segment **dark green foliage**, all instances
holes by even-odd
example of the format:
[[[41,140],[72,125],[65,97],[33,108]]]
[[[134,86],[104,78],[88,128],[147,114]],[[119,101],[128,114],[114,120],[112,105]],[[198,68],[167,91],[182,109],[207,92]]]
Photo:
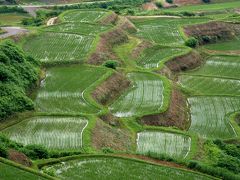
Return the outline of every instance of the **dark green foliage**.
[[[4,145],[0,144],[0,157],[2,157],[6,158],[8,156],[7,149]]]
[[[113,60],[109,60],[107,61],[102,65],[108,68],[116,69],[118,65],[118,62]]]
[[[12,114],[16,112],[21,112],[25,110],[33,110],[33,104],[32,100],[27,97],[25,92],[32,87],[33,84],[37,81],[38,77],[39,67],[39,63],[31,57],[26,56],[22,50],[21,50],[10,41],[5,41],[0,44],[0,104],[0,119],[3,119]]]
[[[210,3],[212,1],[210,0],[201,0],[205,3]]]
[[[49,154],[47,149],[40,145],[29,145],[25,146],[25,147],[23,151],[25,155],[26,154],[29,158],[34,159],[45,159],[49,157]]]
[[[189,47],[194,48],[198,46],[198,40],[196,38],[192,37],[191,37],[189,39],[185,41],[185,45]]]
[[[166,0],[166,2],[172,4],[173,2],[173,0]]]
[[[109,147],[103,147],[102,150],[103,153],[108,154],[110,153],[114,153],[114,150]]]
[[[10,13],[14,12],[23,13],[27,13],[22,7],[14,6],[0,6],[0,13]]]
[[[158,8],[162,8],[163,6],[161,2],[155,2],[155,4]]]

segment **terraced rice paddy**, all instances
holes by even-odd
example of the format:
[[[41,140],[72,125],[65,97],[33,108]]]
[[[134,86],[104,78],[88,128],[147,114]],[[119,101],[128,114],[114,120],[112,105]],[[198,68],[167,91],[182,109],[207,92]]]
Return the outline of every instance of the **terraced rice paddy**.
[[[88,121],[82,118],[76,117],[34,117],[21,122],[2,131],[11,139],[17,142],[21,143],[25,145],[32,144],[37,144],[45,146],[49,149],[60,150],[79,150],[82,146],[82,134],[84,130],[88,123]]]
[[[40,36],[33,37],[30,39],[25,43],[23,48],[28,52],[34,57],[41,60],[43,62],[60,62],[79,61],[83,61],[83,60],[91,48],[92,47],[92,43],[94,38],[89,36],[75,34],[59,33],[46,32],[39,35]]]
[[[147,131],[139,133],[138,132],[137,147],[137,152],[141,154],[147,155],[149,152],[160,155],[163,154],[167,155],[171,157],[180,158],[185,158],[188,154],[190,150],[191,144],[191,138],[182,135],[170,133],[153,131]]]
[[[239,55],[240,53],[240,37],[236,37],[235,39],[223,42],[218,42],[220,43],[206,45],[205,48],[209,50],[220,51],[239,51]]]
[[[184,40],[182,36],[181,37],[180,29],[182,26],[190,24],[194,24],[206,22],[209,20],[205,19],[198,18],[190,19],[192,18],[187,19],[179,18],[151,18],[153,19],[147,18],[149,19],[137,19],[133,21],[136,26],[139,30],[137,34],[140,37],[151,41],[157,43],[165,45],[165,44],[176,45],[183,44]]]
[[[102,18],[103,16],[107,14],[107,12],[101,11],[81,11],[77,10],[75,11],[70,11],[65,14],[64,13],[63,19],[64,21],[73,22],[88,22],[93,23],[91,22],[96,22]]]
[[[191,119],[191,126],[189,130],[195,132],[204,137],[213,138],[231,138],[236,136],[235,132],[229,121],[229,114],[240,110],[240,98],[238,97],[215,97],[209,96],[211,97],[193,97],[188,99],[189,105],[190,103]]]
[[[7,164],[5,164],[1,162],[0,163],[0,171],[1,171],[0,175],[0,179],[5,180],[15,180],[13,179],[22,180],[34,180],[38,179],[39,180],[43,180],[47,178],[44,178],[37,175],[24,170],[18,168]]]
[[[42,81],[40,90],[38,91],[37,96],[35,101],[36,105],[36,110],[39,112],[63,114],[94,113],[98,112],[98,108],[97,108],[87,101],[85,97],[84,97],[88,87],[92,85],[102,76],[107,72],[104,68],[91,67],[79,65],[74,66],[66,67],[58,67],[49,69],[46,74],[46,78]]]
[[[155,68],[159,67],[159,63],[165,59],[166,59],[173,56],[181,53],[185,51],[187,49],[181,48],[163,47],[159,46],[156,46],[149,48],[144,51],[141,55],[141,57],[137,60],[137,64],[145,68]]]
[[[110,109],[115,116],[120,117],[128,117],[137,115],[150,114],[155,112],[156,113],[160,111],[163,104],[164,99],[163,95],[164,87],[162,80],[157,76],[149,73],[129,73],[128,76],[134,84],[133,88],[132,88],[126,93],[121,96],[118,100],[114,102],[110,108]]]
[[[196,179],[200,180],[203,179],[205,180],[210,178],[204,175],[178,169],[162,166],[154,165],[126,159],[122,159],[110,157],[82,157],[81,159],[64,162],[47,167],[45,167],[46,171],[55,171],[57,176],[58,177],[64,179],[76,179],[74,180],[83,179],[113,179],[111,180],[124,179],[138,180],[147,179],[162,179],[166,180],[175,179],[184,179],[189,180]]]
[[[58,32],[73,33],[78,34],[91,35],[95,36],[97,34],[106,30],[110,28],[112,26],[105,26],[97,24],[83,23],[76,22],[72,23],[70,23],[66,22],[68,23],[64,23],[57,25],[51,26],[44,29],[46,31]]]

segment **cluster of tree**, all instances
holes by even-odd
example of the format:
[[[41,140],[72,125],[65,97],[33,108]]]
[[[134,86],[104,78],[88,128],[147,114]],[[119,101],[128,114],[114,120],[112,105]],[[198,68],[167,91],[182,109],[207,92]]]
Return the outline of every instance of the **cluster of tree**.
[[[27,13],[22,7],[14,6],[0,6],[0,13],[10,13],[14,12],[23,13]]]
[[[0,0],[0,4],[17,4],[16,0]]]
[[[35,84],[38,79],[39,69],[39,62],[33,58],[27,55],[20,49],[10,41],[5,41],[0,43],[0,102],[0,120],[3,119],[16,112],[21,112],[25,110],[31,110],[35,107],[32,101],[28,96],[27,98],[26,92]]]

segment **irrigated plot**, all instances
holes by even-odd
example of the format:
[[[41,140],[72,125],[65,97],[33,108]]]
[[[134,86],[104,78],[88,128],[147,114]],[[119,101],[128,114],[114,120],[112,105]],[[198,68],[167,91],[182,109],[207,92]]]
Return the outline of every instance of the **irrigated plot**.
[[[212,56],[208,58],[202,67],[194,71],[192,71],[188,74],[195,75],[210,76],[217,77],[221,77],[235,79],[240,79],[240,56]]]
[[[85,113],[95,113],[99,111],[99,109],[89,103],[84,96],[87,88],[93,84],[106,73],[106,69],[95,67],[91,67],[79,65],[67,67],[57,67],[49,69],[46,74],[46,78],[41,82],[41,87],[37,94],[37,96],[35,101],[36,105],[36,110],[40,112],[53,113],[66,113],[70,114]]]
[[[144,38],[156,43],[163,44],[183,44],[184,40],[180,32],[180,27],[185,25],[192,24],[207,22],[209,20],[202,18],[186,18],[188,19],[180,18],[146,18],[144,19],[137,19],[133,21],[139,30],[137,34],[137,36]]]
[[[45,146],[49,149],[60,150],[79,150],[82,146],[82,134],[84,130],[88,123],[88,121],[82,118],[76,117],[35,117],[30,119],[25,120],[8,128],[3,131],[10,139],[25,145],[32,144],[37,144]]]
[[[132,88],[127,92],[120,97],[110,108],[110,109],[115,116],[120,117],[128,117],[138,115],[142,115],[147,114],[156,113],[160,111],[163,104],[163,100],[164,100],[163,94],[164,88],[163,83],[159,76],[148,73],[129,73],[128,76],[134,84],[133,88]]]
[[[149,48],[144,51],[141,55],[139,59],[138,57],[137,63],[138,65],[143,67],[146,68],[156,68],[158,67],[160,62],[166,58],[171,57],[180,53],[185,52],[183,51],[187,49],[181,48],[163,47],[159,46],[156,46]]]
[[[227,95],[229,96],[240,95],[240,80],[230,79],[218,77],[219,78],[213,77],[196,76],[188,75],[183,75],[179,77],[179,81],[182,87],[183,87],[190,91],[194,95]]]
[[[0,163],[0,171],[1,171],[0,175],[0,179],[3,180],[15,180],[13,179],[22,180],[42,180],[47,179],[42,177],[34,173],[29,172],[11,165],[5,164],[1,162]]]
[[[63,19],[64,21],[73,22],[88,22],[93,23],[91,22],[96,22],[101,19],[104,15],[106,15],[107,12],[101,11],[87,11],[73,10],[75,11],[70,11],[65,14],[64,13]]]
[[[171,157],[180,158],[185,158],[188,154],[190,150],[191,144],[191,138],[189,137],[177,134],[163,132],[151,131],[149,131],[138,133],[137,146],[137,152],[141,154],[148,155],[148,153],[152,153],[160,155],[164,154]]]
[[[82,157],[81,159],[68,161],[53,165],[52,166],[44,167],[44,172],[56,172],[56,176],[62,179],[76,179],[74,180],[83,179],[100,179],[105,180],[110,179],[114,180],[123,179],[136,180],[149,179],[164,179],[162,180],[178,179],[193,180],[191,179],[206,180],[211,178],[202,174],[196,173],[192,171],[188,171],[169,167],[150,164],[142,162],[135,161],[128,159],[124,159],[109,157]]]
[[[224,42],[219,42],[215,44],[211,44],[204,46],[206,49],[218,51],[239,51],[239,55],[240,53],[240,36],[238,37],[234,38],[236,39],[226,41]]]
[[[50,26],[44,29],[45,31],[62,32],[71,33],[80,34],[91,35],[95,36],[97,34],[106,30],[110,28],[112,26],[105,26],[97,24],[84,23],[78,22],[72,22],[70,23],[68,22],[57,25],[51,26]]]
[[[191,122],[191,126],[189,130],[198,134],[203,137],[214,138],[231,138],[236,136],[235,132],[229,121],[229,114],[240,110],[240,98],[238,97],[213,97],[209,96],[211,97],[193,97],[188,99],[189,105],[190,103]]]
[[[60,33],[45,32],[28,40],[24,45],[24,49],[34,57],[41,60],[43,62],[49,63],[54,62],[60,62],[79,61],[83,61],[83,60],[91,48],[92,47],[92,43],[94,38],[89,36],[81,35],[74,34]]]

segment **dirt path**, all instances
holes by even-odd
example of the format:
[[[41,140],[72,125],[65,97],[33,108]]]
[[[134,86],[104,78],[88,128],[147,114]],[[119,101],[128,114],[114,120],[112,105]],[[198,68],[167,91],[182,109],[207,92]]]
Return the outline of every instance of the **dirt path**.
[[[2,28],[5,32],[6,30],[6,33],[0,34],[0,39],[3,39],[8,37],[17,35],[21,34],[25,34],[28,33],[28,30],[24,29],[20,27],[1,27],[1,30]]]
[[[48,20],[46,25],[49,26],[54,25],[57,19],[57,17],[52,17],[54,18],[51,18]]]
[[[130,19],[134,19],[149,18],[182,18],[179,16],[174,16],[160,15],[156,15],[152,16],[128,16],[126,17]]]

